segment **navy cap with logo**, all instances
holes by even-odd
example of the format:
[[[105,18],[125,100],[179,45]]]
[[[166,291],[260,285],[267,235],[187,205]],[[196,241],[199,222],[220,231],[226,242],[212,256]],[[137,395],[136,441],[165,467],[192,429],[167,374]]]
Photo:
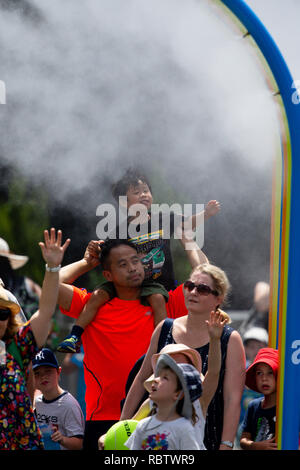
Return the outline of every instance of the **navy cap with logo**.
[[[54,354],[51,350],[47,348],[44,348],[38,352],[32,362],[32,368],[35,369],[38,367],[43,366],[50,366],[58,369],[59,367],[57,360]]]

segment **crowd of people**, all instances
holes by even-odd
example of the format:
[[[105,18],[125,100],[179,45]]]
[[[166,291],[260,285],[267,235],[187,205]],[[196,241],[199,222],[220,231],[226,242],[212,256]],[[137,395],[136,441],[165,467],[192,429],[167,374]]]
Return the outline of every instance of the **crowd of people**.
[[[191,266],[190,277],[182,284],[176,287],[170,241],[163,237],[163,219],[154,232],[151,226],[151,207],[153,199],[150,184],[145,175],[130,169],[113,187],[114,197],[127,196],[127,209],[138,203],[147,207],[146,218],[135,227],[139,236],[121,238],[122,227],[117,227],[117,237],[90,241],[82,258],[62,267],[64,254],[70,243],[70,238],[63,243],[62,231],[53,229],[44,231],[44,241],[39,243],[46,266],[42,287],[23,277],[21,284],[33,296],[38,297],[38,309],[26,314],[26,304],[11,280],[18,279],[13,271],[28,261],[11,253],[6,242],[0,240],[0,263],[2,283],[0,290],[0,449],[23,449],[98,450],[105,449],[105,435],[117,423],[132,419],[139,422],[125,445],[130,450],[190,450],[275,449],[276,381],[278,366],[278,351],[268,347],[267,315],[268,305],[260,300],[268,300],[267,286],[258,284],[254,300],[257,308],[241,326],[240,332],[230,327],[230,316],[222,309],[231,288],[225,271],[212,264],[184,229],[186,221],[182,219],[181,244],[186,248],[187,260]],[[58,383],[61,372],[56,353],[70,356],[81,352],[83,356],[85,391],[84,406]],[[57,304],[62,314],[76,319],[71,331],[54,351],[45,346]],[[76,279],[100,265],[105,281],[91,292],[73,285]],[[190,216],[193,230],[202,222],[218,213],[221,204],[213,200],[207,204],[203,213]],[[135,222],[135,217],[128,217],[126,233],[130,224]],[[171,220],[171,235],[178,229]]]

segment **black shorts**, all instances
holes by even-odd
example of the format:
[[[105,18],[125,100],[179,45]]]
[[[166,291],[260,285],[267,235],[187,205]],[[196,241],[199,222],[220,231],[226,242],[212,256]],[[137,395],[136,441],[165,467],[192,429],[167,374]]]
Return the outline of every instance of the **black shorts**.
[[[98,439],[109,430],[111,426],[115,424],[118,420],[101,420],[97,421],[85,421],[85,430],[83,444],[83,450],[98,450]]]

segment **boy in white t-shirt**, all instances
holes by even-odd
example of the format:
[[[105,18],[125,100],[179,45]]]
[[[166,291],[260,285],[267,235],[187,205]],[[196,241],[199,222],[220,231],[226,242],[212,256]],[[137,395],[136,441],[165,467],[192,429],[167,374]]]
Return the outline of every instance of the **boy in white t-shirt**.
[[[64,391],[59,385],[59,378],[61,371],[54,353],[49,348],[43,348],[35,357],[32,363],[36,388],[42,392],[42,395],[36,396],[34,406],[38,424],[43,436],[44,444],[46,450],[78,450],[82,449],[84,430],[84,415],[78,402],[68,391]]]

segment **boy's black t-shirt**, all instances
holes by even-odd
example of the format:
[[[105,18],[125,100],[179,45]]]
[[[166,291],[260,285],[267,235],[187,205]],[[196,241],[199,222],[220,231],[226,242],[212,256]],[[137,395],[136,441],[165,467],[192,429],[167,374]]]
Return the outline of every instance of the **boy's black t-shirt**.
[[[247,432],[251,434],[251,439],[254,441],[261,441],[265,440],[270,439],[275,436],[276,412],[276,407],[264,409],[261,405],[263,397],[255,399],[250,402],[242,425],[242,432]]]
[[[145,271],[145,279],[150,279],[163,285],[167,291],[175,289],[176,285],[175,277],[172,258],[170,244],[170,240],[174,233],[175,222],[177,223],[174,213],[167,214],[159,213],[156,219],[149,212],[149,219],[147,223],[134,226],[127,221],[126,225],[117,226],[116,231],[116,238],[124,238],[124,235],[127,234],[127,240],[136,245],[138,253],[141,255]],[[114,238],[112,235],[108,238]]]

